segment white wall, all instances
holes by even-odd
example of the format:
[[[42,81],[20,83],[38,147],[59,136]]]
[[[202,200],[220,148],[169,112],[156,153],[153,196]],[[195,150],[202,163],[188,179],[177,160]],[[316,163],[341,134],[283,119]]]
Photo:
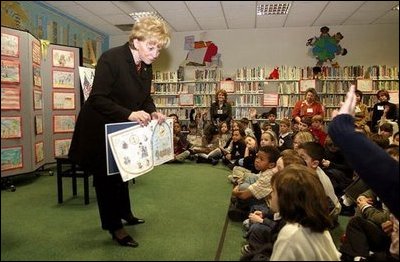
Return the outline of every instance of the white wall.
[[[153,66],[154,70],[167,71],[175,71],[184,60],[188,53],[184,48],[184,37],[190,35],[195,35],[195,41],[204,40],[210,40],[218,46],[218,51],[221,55],[223,66],[224,77],[232,77],[238,68],[246,66],[253,67],[261,65],[274,66],[284,65],[299,66],[312,66],[316,65],[316,59],[309,54],[309,47],[305,46],[307,39],[320,35],[319,27],[300,27],[295,28],[254,29],[250,30],[221,30],[174,33],[171,40],[171,44],[160,56]],[[339,44],[348,50],[348,54],[344,56],[338,56],[337,59],[340,65],[380,65],[399,66],[399,25],[371,25],[369,26],[329,26],[331,35],[340,31],[344,37]],[[127,41],[128,35],[110,37],[110,47],[121,45]]]

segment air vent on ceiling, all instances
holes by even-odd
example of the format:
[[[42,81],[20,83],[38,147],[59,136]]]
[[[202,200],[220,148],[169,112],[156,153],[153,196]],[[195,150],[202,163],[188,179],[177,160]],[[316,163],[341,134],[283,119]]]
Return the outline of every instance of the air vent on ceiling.
[[[133,24],[121,24],[119,25],[115,25],[116,27],[125,32],[128,32],[132,30]]]

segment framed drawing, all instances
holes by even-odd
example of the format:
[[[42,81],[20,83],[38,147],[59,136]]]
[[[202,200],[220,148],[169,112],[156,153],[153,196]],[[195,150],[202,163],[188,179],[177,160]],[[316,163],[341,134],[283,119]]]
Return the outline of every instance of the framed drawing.
[[[41,61],[41,49],[40,45],[38,41],[33,41],[32,44],[32,62],[37,65],[40,65]]]
[[[278,106],[278,94],[264,94],[263,97],[263,106]]]
[[[37,87],[41,88],[42,86],[41,71],[40,66],[34,64],[33,67],[33,83],[35,87]]]
[[[41,140],[40,142],[35,143],[35,163],[38,163],[44,160],[44,144]]]
[[[18,147],[13,147],[1,148],[1,171],[3,171],[21,168],[23,167],[23,155],[22,146],[16,146]]]
[[[67,71],[53,70],[52,73],[52,78],[53,88],[64,88],[73,89],[74,87],[74,72],[72,71]]]
[[[309,88],[316,88],[316,80],[314,79],[304,79],[300,80],[300,92],[304,92]]]
[[[1,116],[1,139],[5,139],[20,138],[22,137],[21,116]]]
[[[56,157],[66,155],[68,154],[69,149],[71,142],[72,139],[57,139],[55,140],[54,141],[54,156]]]
[[[220,81],[220,89],[224,89],[227,93],[233,93],[234,91],[234,81],[230,80],[228,81]]]
[[[43,98],[42,91],[38,90],[33,90],[33,95],[34,109],[37,110],[42,109],[43,107]]]
[[[19,37],[15,35],[5,33],[1,33],[1,55],[4,56],[19,57]]]
[[[60,67],[73,68],[75,67],[74,60],[74,52],[72,51],[63,50],[57,49],[53,49],[52,52],[52,65],[55,67]]]
[[[38,135],[43,134],[43,115],[35,115],[34,121],[35,123],[35,134]]]
[[[75,109],[75,93],[73,92],[57,92],[53,91],[53,109],[56,110],[71,110]]]
[[[21,95],[20,88],[18,87],[1,87],[1,110],[20,110],[21,108]]]
[[[357,90],[364,92],[372,92],[373,90],[373,83],[372,79],[357,79]]]
[[[75,121],[76,116],[74,115],[54,115],[53,118],[53,129],[54,133],[69,133],[74,131]]]
[[[182,106],[190,106],[194,105],[194,99],[193,94],[180,94],[179,97],[179,104]]]
[[[4,83],[19,83],[20,81],[20,65],[19,61],[13,60],[3,60],[2,58],[1,63],[1,82]]]

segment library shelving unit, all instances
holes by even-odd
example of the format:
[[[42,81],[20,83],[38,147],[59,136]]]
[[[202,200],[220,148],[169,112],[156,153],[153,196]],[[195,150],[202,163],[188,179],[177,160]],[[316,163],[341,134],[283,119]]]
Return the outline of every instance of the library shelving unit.
[[[153,97],[158,108],[166,115],[173,113],[177,114],[181,120],[188,120],[191,109],[196,108],[208,109],[215,98],[215,91],[221,87],[228,92],[228,100],[232,105],[234,119],[249,118],[249,108],[256,108],[258,116],[276,107],[278,120],[286,117],[290,118],[295,102],[304,99],[304,93],[306,89],[312,87],[317,90],[320,100],[325,107],[325,120],[330,121],[332,111],[339,108],[340,102],[344,101],[346,93],[351,84],[355,84],[359,90],[363,91],[363,102],[371,108],[377,101],[376,94],[379,89],[387,89],[391,94],[391,102],[398,104],[399,85],[398,80],[398,68],[394,66],[376,65],[368,66],[346,66],[338,68],[328,67],[322,67],[321,75],[317,78],[313,77],[312,67],[281,66],[275,67],[262,66],[250,68],[244,67],[237,70],[234,80],[228,81],[221,80],[221,71],[215,70],[196,70],[189,80],[178,79],[178,72],[156,73],[153,83],[154,90]],[[269,79],[269,72],[275,69],[279,70],[279,79]]]
[[[190,113],[192,109],[208,109],[215,98],[215,93],[217,89],[218,91],[221,74],[219,69],[196,69],[190,80],[186,80],[178,79],[178,75],[177,72],[166,72],[164,73],[156,72],[153,83],[153,94],[152,96],[158,110],[160,110],[163,114],[168,115],[172,113],[177,114],[181,121],[189,121],[190,117]]]

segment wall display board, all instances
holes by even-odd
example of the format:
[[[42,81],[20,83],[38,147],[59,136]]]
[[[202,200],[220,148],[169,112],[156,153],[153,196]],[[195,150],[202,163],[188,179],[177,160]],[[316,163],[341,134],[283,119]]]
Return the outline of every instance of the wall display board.
[[[1,32],[1,154],[1,178],[32,172],[42,167],[46,164],[55,162],[55,153],[56,141],[71,139],[76,116],[80,108],[80,89],[78,70],[80,53],[78,48],[54,45],[49,45],[47,50],[41,50],[40,41],[28,32],[2,27]],[[60,121],[55,125],[58,129],[54,130],[54,119]]]

